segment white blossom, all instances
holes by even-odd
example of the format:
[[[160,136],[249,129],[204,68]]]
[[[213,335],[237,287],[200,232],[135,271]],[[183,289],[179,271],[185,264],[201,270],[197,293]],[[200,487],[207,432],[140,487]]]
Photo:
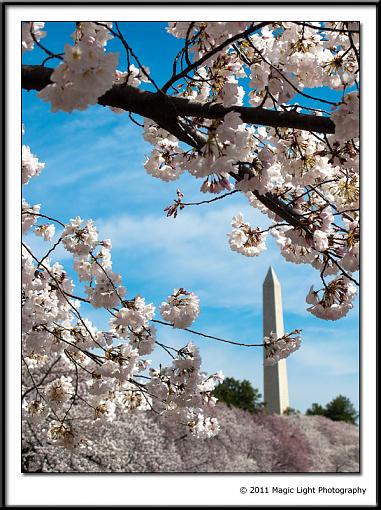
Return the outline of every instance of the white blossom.
[[[360,103],[358,94],[356,92],[352,92],[346,95],[345,95],[337,110],[330,116],[335,125],[335,139],[341,141],[345,141],[359,136],[359,111]]]
[[[329,245],[328,238],[326,233],[320,230],[315,230],[313,237],[314,245],[315,249],[319,251],[325,251],[328,249]]]
[[[26,234],[29,229],[37,222],[40,211],[40,203],[33,206],[29,205],[23,197],[22,199],[22,234]]]
[[[211,417],[206,417],[201,414],[199,414],[193,418],[193,415],[188,423],[188,425],[191,434],[199,439],[203,439],[210,438],[218,434],[220,427],[219,423],[217,418]]]
[[[79,255],[88,254],[91,250],[95,248],[98,243],[98,236],[97,231],[93,224],[92,220],[88,220],[84,225],[82,225],[84,221],[78,216],[74,219],[70,220],[70,223],[66,225],[62,235],[62,243],[68,251]]]
[[[149,354],[153,351],[155,343],[156,337],[156,328],[153,326],[142,326],[138,327],[129,329],[129,340],[132,346],[138,349],[138,351],[141,356]]]
[[[104,39],[102,34],[101,42],[91,36],[85,37],[77,41],[74,47],[66,43],[65,47],[64,60],[53,72],[50,78],[52,82],[38,93],[38,97],[50,103],[53,112],[60,110],[71,112],[75,109],[84,110],[90,105],[97,103],[98,98],[113,86],[115,70],[119,59],[118,53],[106,53],[103,47]]]
[[[96,284],[93,286],[87,286],[85,290],[92,305],[96,308],[113,308],[120,304],[121,299],[124,297],[126,290],[121,284],[121,276],[109,270],[99,271],[96,277]]]
[[[325,288],[320,291],[314,291],[312,286],[306,299],[307,303],[312,304],[307,310],[315,316],[328,320],[337,320],[347,315],[348,311],[354,307],[352,302],[356,294],[356,289],[354,285],[347,277],[339,276],[328,284]]]
[[[22,148],[22,183],[27,184],[32,177],[39,175],[45,166],[45,163],[39,162],[38,158],[31,153],[29,146],[23,145]]]
[[[69,449],[74,449],[83,446],[83,440],[76,430],[74,429],[72,425],[66,423],[62,423],[54,419],[50,424],[47,434],[48,439],[51,440],[54,445],[59,446],[63,446]]]
[[[46,32],[42,30],[45,24],[44,22],[22,22],[22,42],[21,46],[22,48],[22,52],[29,51],[33,50],[35,42],[31,34],[32,33],[35,39],[39,42],[42,37],[43,39],[46,35]]]
[[[268,233],[262,231],[258,228],[253,228],[247,223],[245,223],[242,213],[237,214],[239,215],[234,216],[231,223],[233,227],[232,233],[228,234],[230,248],[233,250],[250,257],[259,255],[262,251],[266,249],[265,240]]]
[[[45,225],[40,225],[35,228],[34,232],[37,236],[41,236],[46,241],[51,241],[55,233],[55,228],[54,224],[43,224]]]
[[[174,289],[174,290],[172,295],[168,296],[167,301],[162,303],[160,308],[160,312],[163,319],[173,324],[174,327],[183,329],[188,327],[192,324],[199,314],[200,310],[199,299],[194,293],[189,292],[182,288]]]
[[[46,400],[51,408],[56,409],[62,407],[65,403],[69,401],[73,394],[74,390],[71,377],[61,376],[60,378],[53,381],[46,386],[45,391],[45,396]]]
[[[27,418],[28,422],[38,423],[42,422],[46,417],[48,413],[48,408],[45,403],[41,400],[36,399],[29,401],[24,399],[22,406]]]
[[[275,365],[279,360],[286,358],[292,353],[299,349],[301,344],[300,330],[295,330],[294,332],[285,335],[279,338],[276,337],[274,333],[271,332],[269,336],[264,338],[265,358],[264,365],[267,366]],[[291,335],[296,334],[296,337]]]
[[[140,296],[136,296],[133,300],[125,302],[125,306],[120,309],[110,321],[111,326],[118,336],[125,337],[130,330],[127,328],[136,329],[146,327],[148,323],[154,317],[155,307],[151,304],[146,304],[145,299]]]

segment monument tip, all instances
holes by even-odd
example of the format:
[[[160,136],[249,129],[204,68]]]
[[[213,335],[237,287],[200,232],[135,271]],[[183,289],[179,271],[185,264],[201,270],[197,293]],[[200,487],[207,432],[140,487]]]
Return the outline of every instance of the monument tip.
[[[270,266],[268,270],[267,274],[264,281],[264,284],[271,284],[276,282],[279,283],[279,280],[272,266]]]

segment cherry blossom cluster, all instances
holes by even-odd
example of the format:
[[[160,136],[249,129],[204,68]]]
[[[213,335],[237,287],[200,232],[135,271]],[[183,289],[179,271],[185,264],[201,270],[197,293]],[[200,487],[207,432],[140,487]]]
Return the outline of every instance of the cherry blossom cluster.
[[[229,236],[229,244],[232,250],[249,257],[258,256],[262,251],[266,249],[265,240],[266,240],[267,232],[263,232],[258,228],[253,228],[247,223],[245,223],[242,213],[240,213],[232,218],[232,223],[233,229]]]
[[[186,328],[192,324],[200,313],[199,299],[194,293],[189,292],[182,288],[178,289],[174,289],[173,293],[167,298],[167,301],[162,303],[160,307],[160,312],[163,319],[173,324],[174,327],[183,329]]]
[[[349,139],[358,137],[359,127],[359,114],[360,102],[359,93],[353,92],[345,95],[337,110],[330,116],[335,125],[335,139],[339,141],[344,142]]]
[[[306,298],[306,303],[313,305],[307,309],[314,315],[320,318],[324,318],[330,320],[336,320],[344,317],[353,306],[353,300],[356,293],[356,289],[349,279],[340,275],[319,291],[315,291],[312,286]]]
[[[175,137],[168,136],[168,138],[160,139],[149,157],[145,162],[144,167],[148,174],[167,182],[175,180],[179,178],[182,172],[181,168],[176,163],[175,158],[180,156],[183,151],[179,148],[177,140],[173,139]]]
[[[119,337],[130,328],[138,330],[140,328],[144,328],[148,327],[148,322],[154,317],[155,307],[151,304],[146,304],[144,298],[137,296],[132,300],[123,302],[123,305],[110,321],[113,328]]]
[[[79,255],[89,254],[89,252],[97,246],[98,242],[97,230],[95,229],[91,220],[87,222],[84,226],[82,226],[83,220],[79,217],[77,217],[69,222],[63,231],[62,236],[62,243],[67,251]]]
[[[73,46],[69,44],[65,44],[63,62],[53,72],[51,78],[52,84],[47,85],[38,95],[41,99],[50,103],[53,112],[60,110],[71,113],[74,109],[84,110],[90,105],[96,104],[98,98],[111,88],[114,82],[114,75],[119,57],[118,53],[106,53],[104,48],[110,38],[110,33],[107,26],[111,28],[112,24],[109,24],[105,27],[92,22],[79,22],[73,37],[75,42]]]
[[[220,429],[217,418],[205,416],[205,411],[215,406],[217,399],[211,395],[216,384],[224,379],[221,371],[208,377],[200,371],[201,361],[199,351],[195,345],[190,342],[183,349],[179,350],[170,367],[150,371],[151,380],[147,385],[148,391],[158,397],[161,404],[161,410],[169,419],[186,425],[190,434],[199,438],[207,438],[216,435]]]
[[[185,170],[197,178],[202,178],[203,182],[200,188],[202,192],[219,193],[224,190],[232,190],[233,186],[229,179],[229,173],[238,173],[237,156],[242,162],[251,160],[253,150],[256,146],[256,140],[251,135],[253,130],[243,124],[239,113],[231,112],[225,115],[223,121],[204,121],[203,125],[208,128],[207,137],[205,134],[204,144],[199,152],[191,151],[184,151],[178,144],[176,138],[149,122],[145,122],[145,139],[154,145],[154,149],[145,164],[146,171],[152,175],[166,181],[178,179]]]
[[[22,202],[22,231],[24,235],[30,228],[30,227],[36,223],[40,209],[40,204],[30,206],[23,197]]]
[[[34,48],[35,41],[39,42],[42,37],[43,39],[46,35],[46,32],[42,30],[46,24],[43,22],[23,22],[21,27],[22,31],[22,45],[21,43],[22,52],[29,51],[33,50]]]
[[[52,409],[56,409],[61,407],[70,400],[74,392],[74,388],[72,384],[72,378],[70,377],[62,376],[57,379],[46,385],[45,390],[45,400],[48,406]]]
[[[282,359],[286,358],[295,351],[300,348],[301,343],[301,339],[300,334],[301,330],[294,330],[294,331],[279,338],[278,339],[274,333],[270,333],[269,336],[264,338],[265,359],[264,364],[266,366],[271,366],[276,364]]]
[[[75,31],[72,35],[74,41],[74,45],[65,44],[63,61],[53,72],[51,78],[52,84],[47,85],[39,94],[40,98],[50,103],[53,112],[60,110],[70,112],[76,109],[85,110],[90,105],[96,104],[97,100],[114,85],[126,84],[137,87],[143,82],[149,81],[149,68],[140,69],[133,64],[129,65],[128,70],[124,72],[116,69],[119,58],[119,53],[105,53],[105,48],[109,40],[113,38],[112,31],[112,23],[92,22],[77,22]],[[23,47],[33,50],[33,45],[28,38],[23,39]],[[37,40],[45,35],[37,26],[34,33]],[[125,111],[112,106],[111,110],[116,113],[121,113]],[[33,30],[29,27],[25,27],[25,31]]]
[[[23,145],[22,148],[22,184],[26,184],[33,177],[40,174],[43,169],[45,165],[39,161],[37,157],[31,153],[29,146]]]

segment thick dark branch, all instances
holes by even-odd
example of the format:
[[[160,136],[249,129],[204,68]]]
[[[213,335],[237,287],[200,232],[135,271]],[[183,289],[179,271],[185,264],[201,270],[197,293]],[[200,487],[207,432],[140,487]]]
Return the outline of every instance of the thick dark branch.
[[[225,107],[221,104],[209,103],[202,103],[178,97],[168,96],[164,94],[154,93],[123,84],[114,86],[97,100],[100,105],[118,108],[152,119],[166,130],[166,125],[172,125],[176,119],[174,115],[185,117],[194,117],[212,119],[220,119],[233,110],[240,113],[243,122],[274,127],[292,128],[322,133],[334,133],[335,129],[333,122],[327,117],[283,111],[276,111],[260,108],[237,106]],[[40,66],[24,66],[22,68],[22,87],[26,90],[40,90],[51,83],[50,79],[53,69]],[[188,140],[182,138],[180,133],[180,139],[189,144]]]
[[[264,205],[270,210],[279,216],[289,224],[295,228],[302,230],[308,235],[312,237],[312,233],[301,215],[296,213],[284,203],[276,195],[269,193],[267,193],[264,195],[259,194],[257,191],[253,191],[254,196]]]
[[[208,118],[223,118],[225,114],[231,111],[239,111],[244,122],[281,127],[291,127],[322,132],[334,132],[331,128],[332,122],[329,118],[316,116],[299,114],[294,112],[282,112],[267,110],[259,108],[235,107],[226,108],[219,104],[204,104],[170,96],[164,94],[145,91],[124,85],[115,86],[98,100],[99,104],[121,108],[154,120],[161,127],[173,134],[180,140],[197,149],[201,148],[205,143],[201,133],[193,132],[181,123],[180,116],[192,116]],[[306,235],[311,234],[303,219],[277,197],[269,193],[262,195],[256,191],[252,192],[260,202],[291,225],[305,231]],[[33,89],[40,90],[50,83],[50,76],[53,70],[37,66],[23,66],[22,73],[22,88],[29,90]],[[239,182],[244,176],[245,171],[251,171],[245,168],[242,172],[231,176]]]

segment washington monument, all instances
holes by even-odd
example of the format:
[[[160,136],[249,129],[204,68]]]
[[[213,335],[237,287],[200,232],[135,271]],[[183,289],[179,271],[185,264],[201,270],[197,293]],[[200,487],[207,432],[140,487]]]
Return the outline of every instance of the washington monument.
[[[284,335],[281,289],[280,283],[272,267],[270,267],[263,284],[263,335],[268,337],[271,332],[275,333],[277,338]],[[286,360],[282,358],[279,362],[271,366],[264,366],[264,400],[269,413],[281,414],[289,407],[288,386]]]

